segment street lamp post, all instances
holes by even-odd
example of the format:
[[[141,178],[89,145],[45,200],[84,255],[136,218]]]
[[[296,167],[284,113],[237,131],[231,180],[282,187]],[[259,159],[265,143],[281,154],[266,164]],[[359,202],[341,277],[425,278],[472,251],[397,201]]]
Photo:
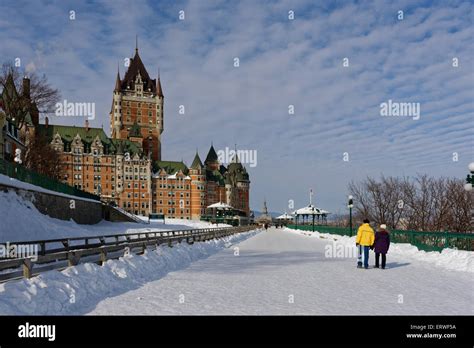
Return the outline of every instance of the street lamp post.
[[[352,216],[353,200],[353,196],[349,194],[348,199],[349,216],[350,230],[350,236],[351,238],[353,233]]]
[[[464,187],[466,191],[470,192],[471,196],[471,226],[474,226],[474,195],[472,191],[473,190],[474,180],[474,162],[471,162],[468,167],[469,171],[470,171],[470,175],[468,174],[466,179],[466,183]]]

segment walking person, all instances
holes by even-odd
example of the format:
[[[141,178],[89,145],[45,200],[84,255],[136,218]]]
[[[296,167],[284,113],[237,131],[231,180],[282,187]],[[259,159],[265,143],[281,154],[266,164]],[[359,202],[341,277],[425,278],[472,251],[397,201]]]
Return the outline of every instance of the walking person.
[[[386,264],[386,255],[389,249],[390,243],[390,236],[388,232],[385,224],[381,224],[379,231],[376,232],[375,237],[374,247],[375,255],[375,268],[379,268],[379,261],[380,255],[382,260],[381,264],[381,268],[385,270]]]
[[[356,245],[359,246],[359,245],[363,247],[364,261],[364,268],[368,270],[369,251],[371,246],[374,244],[375,238],[374,230],[370,227],[368,219],[364,219],[362,225],[358,229],[356,240]]]

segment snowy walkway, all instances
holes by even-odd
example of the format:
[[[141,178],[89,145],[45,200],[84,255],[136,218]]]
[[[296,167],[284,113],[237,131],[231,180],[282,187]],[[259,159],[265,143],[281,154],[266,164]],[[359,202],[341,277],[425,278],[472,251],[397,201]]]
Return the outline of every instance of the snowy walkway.
[[[427,314],[474,314],[474,281],[471,273],[450,271],[425,262],[399,259],[388,254],[388,270],[375,269],[361,270],[355,268],[356,260],[344,258],[326,258],[324,252],[327,241],[277,229],[270,229],[207,258],[193,263],[188,268],[170,273],[159,280],[148,283],[138,289],[101,301],[90,314],[136,314],[141,315],[192,314],[249,314],[352,314],[356,315],[385,314],[402,315]],[[237,245],[240,255],[234,257],[234,249]],[[373,264],[374,256],[373,252],[369,264]],[[398,302],[403,298],[403,303]]]

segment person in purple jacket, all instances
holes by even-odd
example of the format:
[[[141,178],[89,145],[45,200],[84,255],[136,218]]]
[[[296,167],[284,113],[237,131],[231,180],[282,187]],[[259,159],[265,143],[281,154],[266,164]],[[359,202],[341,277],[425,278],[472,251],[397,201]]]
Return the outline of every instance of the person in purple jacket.
[[[386,262],[386,255],[389,249],[390,243],[390,237],[385,224],[381,224],[379,231],[376,232],[375,236],[374,247],[376,264],[375,262],[375,268],[379,268],[379,260],[381,255],[382,259],[381,268],[385,270]]]

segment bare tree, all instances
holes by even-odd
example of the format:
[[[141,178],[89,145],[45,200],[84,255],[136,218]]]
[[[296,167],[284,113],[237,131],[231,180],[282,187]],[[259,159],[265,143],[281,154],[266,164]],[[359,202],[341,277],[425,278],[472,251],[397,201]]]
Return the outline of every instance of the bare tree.
[[[0,85],[3,89],[6,84],[8,77],[11,76],[15,85],[17,91],[20,96],[24,94],[23,87],[23,77],[27,76],[30,79],[29,92],[30,101],[26,101],[20,98],[17,101],[9,100],[10,106],[10,110],[6,110],[15,114],[24,108],[26,102],[34,102],[40,113],[41,114],[47,114],[52,112],[56,103],[60,100],[60,94],[59,90],[52,87],[44,74],[40,76],[36,72],[28,73],[23,70],[16,67],[12,63],[4,63],[0,72]]]
[[[35,172],[57,180],[60,179],[61,171],[61,162],[59,153],[52,148],[46,136],[42,135],[37,135],[32,138],[30,143],[25,152],[23,158],[23,163],[25,167]]]
[[[420,231],[445,231],[462,232],[471,231],[470,218],[470,197],[463,187],[463,180],[450,178],[432,178],[425,174],[410,178],[382,177],[380,181],[369,177],[359,183],[351,182],[348,186],[350,192],[354,197],[355,215],[358,220],[368,218],[378,224],[385,223],[391,228],[401,228]]]

